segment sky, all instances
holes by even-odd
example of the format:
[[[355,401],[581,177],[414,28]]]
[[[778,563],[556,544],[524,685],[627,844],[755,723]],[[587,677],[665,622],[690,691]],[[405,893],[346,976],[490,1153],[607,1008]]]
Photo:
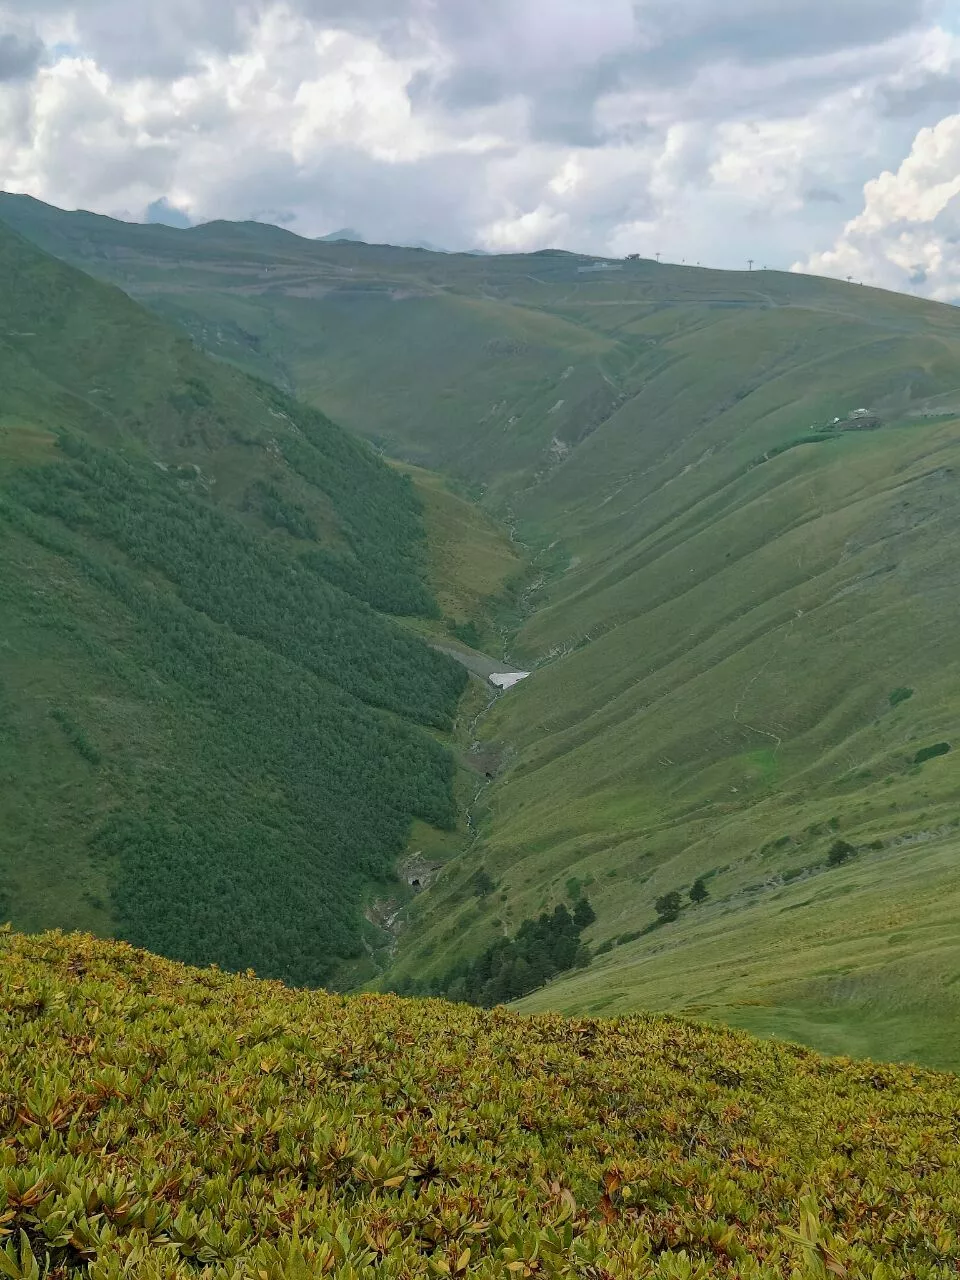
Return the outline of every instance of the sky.
[[[265,220],[310,237],[348,227],[372,241],[504,252],[555,247],[612,256],[631,252],[718,267],[769,266],[853,279],[955,302],[960,297],[960,0],[288,0],[0,0],[0,187],[66,207],[183,226],[216,218]]]

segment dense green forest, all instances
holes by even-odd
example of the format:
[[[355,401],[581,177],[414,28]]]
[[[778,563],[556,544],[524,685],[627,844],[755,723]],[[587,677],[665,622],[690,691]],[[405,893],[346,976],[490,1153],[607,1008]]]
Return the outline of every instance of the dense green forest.
[[[381,462],[371,447],[339,428],[317,409],[296,401],[268,382],[238,374],[201,354],[183,333],[158,321],[122,294],[44,255],[0,223],[0,359],[4,377],[0,421],[18,420],[89,433],[101,443],[126,451],[146,446],[153,462],[173,467],[176,478],[247,513],[254,508],[267,524],[307,540],[302,552],[330,581],[385,611],[400,614],[434,614],[437,608],[423,580],[424,536],[419,502],[408,477]],[[249,479],[240,501],[232,502],[239,477]],[[322,503],[324,519],[318,521],[310,511]],[[325,538],[319,524],[331,525]]]
[[[116,547],[140,570],[158,570],[177,590],[183,601],[236,632],[255,640],[369,702],[442,728],[450,727],[450,711],[463,686],[462,670],[324,580],[312,565],[291,558],[208,503],[180,489],[178,481],[66,435],[58,441],[67,464],[20,469],[8,482],[8,493],[25,506]]]
[[[321,546],[311,546],[304,557],[331,581],[387,613],[435,616],[439,611],[423,579],[424,539],[420,504],[408,476],[383,464],[370,448],[337,427],[317,409],[295,401],[268,382],[250,378],[270,412],[296,427],[280,446],[283,459],[292,472],[327,495],[335,505],[348,554],[332,552]],[[266,521],[312,543],[320,541],[307,513],[272,485],[259,480],[253,483]]]
[[[519,998],[537,989],[559,974],[569,970],[588,966],[591,958],[589,948],[580,940],[582,932],[597,918],[587,898],[578,898],[571,913],[564,903],[557,905],[552,913],[542,912],[538,917],[522,920],[515,937],[498,939],[473,960],[462,959],[441,976],[419,982],[409,978],[396,984],[398,994],[441,996],[487,1008]]]
[[[0,653],[0,871],[4,914],[33,926],[78,922],[178,958],[312,983],[329,982],[341,960],[362,954],[362,905],[371,883],[389,880],[414,816],[441,828],[454,823],[453,757],[435,734],[450,727],[467,674],[382,613],[436,613],[423,574],[424,537],[418,501],[409,481],[318,413],[212,360],[118,292],[95,283],[0,231],[0,386],[0,606],[5,628]]]

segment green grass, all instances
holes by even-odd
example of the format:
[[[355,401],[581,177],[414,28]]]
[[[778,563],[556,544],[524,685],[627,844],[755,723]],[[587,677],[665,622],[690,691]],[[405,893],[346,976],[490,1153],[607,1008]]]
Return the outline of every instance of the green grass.
[[[956,886],[957,839],[949,836],[922,843],[860,853],[844,867],[825,869],[822,864],[791,884],[768,883],[752,892],[722,895],[723,876],[709,880],[711,897],[701,907],[686,906],[679,920],[596,959],[590,968],[528,997],[521,1007],[532,1010],[561,1006],[580,1013],[608,1011],[604,1002],[611,989],[619,991],[618,1007],[680,1010],[691,1016],[732,1023],[754,1033],[804,1041],[825,1052],[842,1052],[884,1060],[923,1061],[954,1069],[958,1066],[955,1029],[960,1011],[956,942],[960,919],[960,898]],[[605,925],[590,932],[599,938],[612,931]],[[762,882],[765,868],[754,864],[753,875]]]
[[[596,899],[606,935],[648,924],[654,896],[718,867],[711,894],[731,899],[773,876],[825,858],[834,818],[843,837],[858,845],[939,833],[947,852],[931,895],[920,880],[888,883],[889,863],[878,863],[872,892],[891,908],[950,899],[952,867],[960,842],[949,833],[960,812],[957,769],[950,754],[915,768],[917,750],[952,736],[958,716],[957,666],[942,640],[957,624],[945,566],[960,531],[945,487],[957,459],[956,427],[896,429],[838,443],[839,452],[796,452],[777,458],[776,501],[751,492],[751,476],[735,482],[723,520],[637,538],[641,552],[620,576],[604,567],[601,591],[586,590],[594,616],[618,618],[618,625],[560,662],[543,667],[486,721],[486,733],[515,745],[514,769],[493,794],[484,857],[497,867],[521,903],[530,903],[540,883],[572,868],[595,875],[608,891]],[[864,1044],[856,1021],[873,1024],[872,1053],[958,1064],[951,1030],[959,1012],[949,998],[938,1013],[918,1001],[904,1007],[879,982],[864,1015],[853,987],[837,986],[832,1018],[843,1026],[843,1005],[850,1001],[851,1046]],[[726,914],[715,946],[692,927],[682,935],[694,965],[749,951],[770,982],[804,983],[781,959],[757,952],[762,924],[791,946],[800,966],[811,965],[809,940],[821,927],[821,904],[812,902],[785,916],[762,905]],[[584,608],[569,574],[555,605],[532,618],[526,634],[541,647],[557,635],[547,624],[569,624]],[[616,954],[616,984],[632,1007],[664,1000],[645,966],[622,972],[626,959]],[[959,934],[955,917],[929,981],[940,983],[960,970]],[[816,1017],[824,992],[807,984],[811,1042],[837,1047],[841,1039],[821,1040]],[[670,988],[669,1008],[702,1003],[702,982]],[[859,919],[869,895],[856,870],[844,911]],[[908,683],[915,696],[891,709],[888,690]],[[787,833],[795,840],[761,861],[758,851]],[[549,999],[569,1009],[573,987],[551,988]],[[862,971],[883,970],[875,953],[855,960]],[[658,935],[637,944],[639,954],[660,954]],[[736,990],[735,969],[723,966],[723,981]],[[887,1044],[886,1018],[901,1029]],[[919,933],[907,948],[922,954]],[[792,1013],[783,1030],[797,1033]]]
[[[421,503],[427,540],[426,577],[439,606],[448,632],[451,627],[471,623],[477,628],[478,639],[497,647],[497,619],[514,581],[524,571],[524,559],[519,549],[511,543],[502,527],[485,511],[467,498],[456,493],[437,474],[412,466],[397,463],[398,468],[411,479]]]

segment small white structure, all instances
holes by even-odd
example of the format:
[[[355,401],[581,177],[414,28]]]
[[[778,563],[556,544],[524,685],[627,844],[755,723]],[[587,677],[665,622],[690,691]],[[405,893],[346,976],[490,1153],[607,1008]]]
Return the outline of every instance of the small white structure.
[[[491,683],[504,690],[508,689],[529,676],[530,672],[523,672],[495,673],[489,677]]]

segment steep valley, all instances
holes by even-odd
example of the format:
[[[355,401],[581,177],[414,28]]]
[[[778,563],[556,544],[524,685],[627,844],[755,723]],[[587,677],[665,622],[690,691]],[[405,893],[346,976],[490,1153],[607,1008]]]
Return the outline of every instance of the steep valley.
[[[586,932],[592,963],[526,996],[521,1009],[616,1014],[633,1009],[678,1011],[843,1052],[957,1068],[960,1006],[960,770],[957,550],[960,545],[960,315],[952,308],[837,282],[766,272],[724,274],[636,261],[600,271],[593,259],[553,253],[484,258],[308,241],[260,224],[211,224],[188,231],[134,226],[3,196],[0,216],[45,250],[109,281],[192,336],[183,348],[241,398],[238,366],[315,405],[401,462],[375,471],[383,495],[403,470],[415,477],[429,542],[400,568],[378,561],[403,526],[383,527],[344,560],[344,519],[299,471],[270,510],[307,510],[325,548],[315,570],[391,646],[410,642],[442,694],[400,697],[401,677],[375,654],[343,685],[372,715],[404,718],[404,741],[431,752],[438,736],[495,767],[459,770],[460,819],[452,832],[449,798],[392,804],[404,829],[418,816],[407,851],[425,850],[443,871],[407,905],[382,984],[438,991],[450,966],[544,909],[588,895],[597,917]],[[490,687],[475,678],[454,715],[464,676],[419,640],[467,643],[532,674],[485,707]],[[75,789],[30,847],[60,847],[93,821],[88,760],[75,752],[56,786]],[[57,603],[76,600],[60,548],[31,527],[17,607],[25,618],[33,580],[65,582]],[[46,459],[52,427],[15,405],[3,418],[6,463]],[[222,441],[220,483],[244,525],[264,517],[242,509],[267,447],[231,489],[237,446]],[[404,840],[394,832],[354,900],[397,890],[388,870]],[[17,921],[114,927],[101,908],[58,916],[43,902]],[[383,592],[406,572],[437,603],[392,601]],[[261,381],[252,384],[274,423],[299,412]],[[37,646],[35,626],[16,647],[57,668],[61,650]],[[85,526],[111,564],[117,538],[82,513]],[[659,923],[654,902],[675,889],[684,901],[676,919]],[[83,892],[103,900],[103,865],[90,861]],[[192,722],[176,738],[158,709],[155,736],[203,742]],[[297,532],[268,528],[271,551],[288,554]],[[18,481],[12,495],[39,519],[51,517]],[[196,453],[185,445],[162,460],[189,466]],[[694,905],[687,892],[702,877],[708,897]],[[4,342],[20,370],[24,338]],[[481,870],[495,887],[480,896],[471,888]],[[374,980],[361,955],[351,980]],[[21,665],[5,677],[4,693],[24,678]],[[259,762],[239,789],[256,787]],[[70,725],[82,722],[60,693]],[[97,696],[118,706],[113,684]]]

